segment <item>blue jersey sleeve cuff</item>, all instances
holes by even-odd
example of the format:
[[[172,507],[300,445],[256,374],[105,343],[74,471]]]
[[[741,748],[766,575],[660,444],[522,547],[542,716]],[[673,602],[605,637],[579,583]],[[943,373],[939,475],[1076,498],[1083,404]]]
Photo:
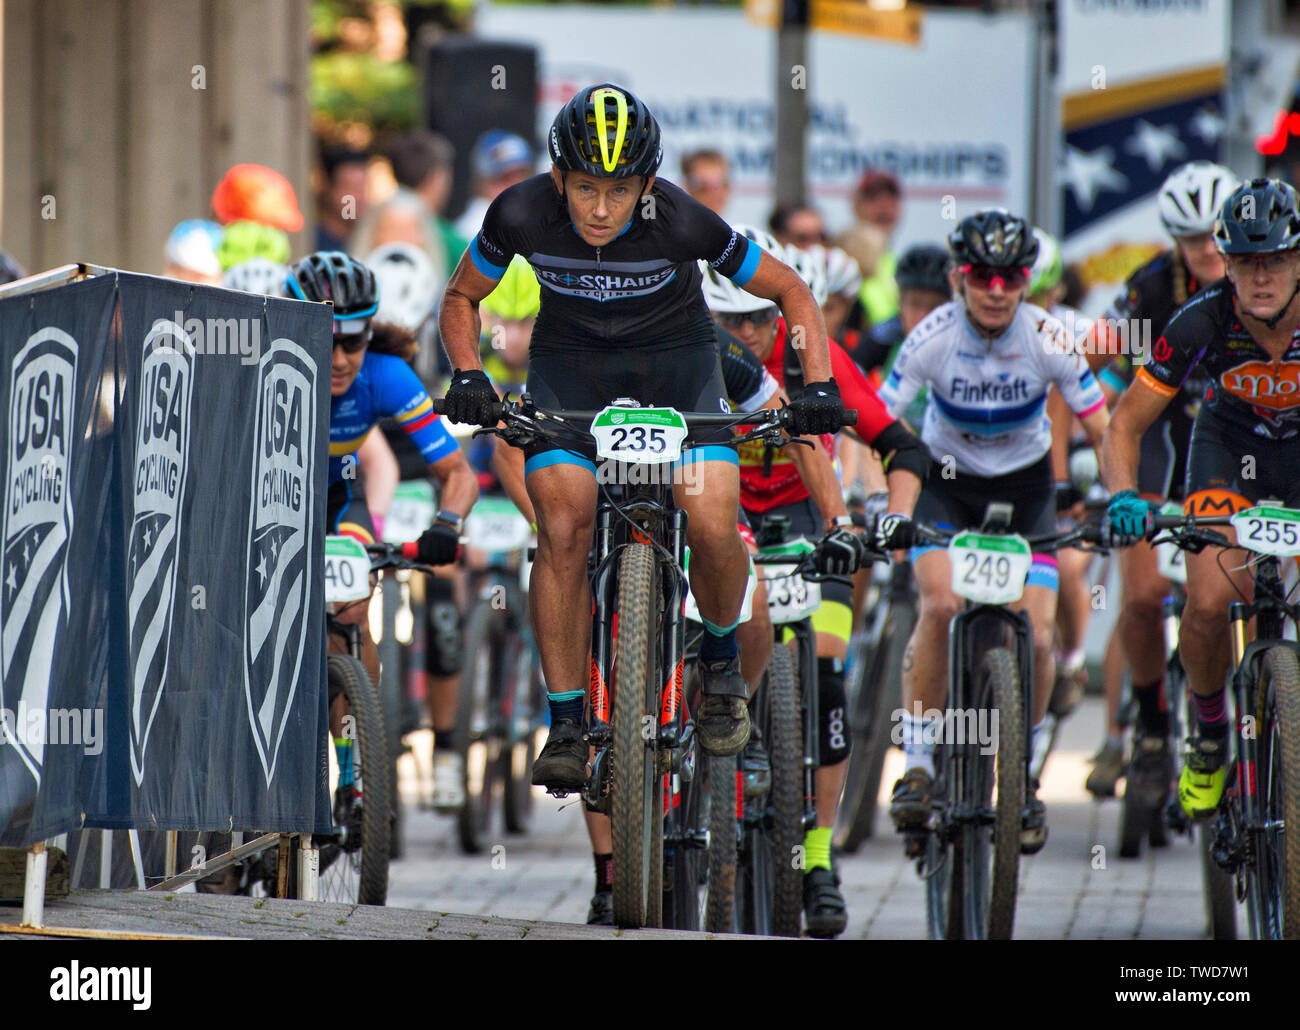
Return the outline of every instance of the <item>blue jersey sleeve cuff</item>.
[[[745,257],[740,267],[734,275],[730,276],[731,281],[742,288],[747,284],[756,272],[760,262],[763,251],[759,245],[746,238],[747,249]]]
[[[479,248],[476,236],[470,243],[469,250],[472,262],[478,271],[487,277],[496,280],[502,279],[507,266],[494,264],[485,257]]]

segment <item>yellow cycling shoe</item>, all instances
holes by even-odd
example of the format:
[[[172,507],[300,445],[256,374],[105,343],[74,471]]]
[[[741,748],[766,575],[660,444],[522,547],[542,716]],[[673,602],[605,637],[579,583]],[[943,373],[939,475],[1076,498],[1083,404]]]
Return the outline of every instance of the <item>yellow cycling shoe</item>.
[[[1227,739],[1197,738],[1189,747],[1179,781],[1178,794],[1181,807],[1192,819],[1204,819],[1210,817],[1217,809],[1223,794],[1226,777],[1226,753]]]

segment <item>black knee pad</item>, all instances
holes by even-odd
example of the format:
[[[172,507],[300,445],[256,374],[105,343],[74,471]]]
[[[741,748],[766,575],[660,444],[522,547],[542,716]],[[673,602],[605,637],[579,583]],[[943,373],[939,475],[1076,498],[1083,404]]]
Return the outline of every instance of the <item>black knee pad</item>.
[[[842,659],[822,657],[818,659],[818,689],[820,722],[819,745],[819,766],[828,766],[836,764],[848,757],[852,740],[850,726],[847,717],[847,707],[844,683],[844,664]]]
[[[443,577],[431,576],[426,579],[426,617],[425,668],[428,673],[435,676],[451,676],[461,671],[463,656],[463,643],[461,617],[454,600],[454,586],[451,580]]]

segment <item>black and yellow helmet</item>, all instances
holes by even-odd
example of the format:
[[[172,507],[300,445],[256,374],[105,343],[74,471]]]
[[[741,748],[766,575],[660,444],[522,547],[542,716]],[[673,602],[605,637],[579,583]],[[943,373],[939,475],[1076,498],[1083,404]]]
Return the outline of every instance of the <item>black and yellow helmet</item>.
[[[549,133],[548,148],[552,162],[561,172],[578,171],[600,178],[620,178],[630,176],[651,176],[657,171],[662,159],[659,125],[646,106],[628,91],[608,82],[581,90],[557,114]]]

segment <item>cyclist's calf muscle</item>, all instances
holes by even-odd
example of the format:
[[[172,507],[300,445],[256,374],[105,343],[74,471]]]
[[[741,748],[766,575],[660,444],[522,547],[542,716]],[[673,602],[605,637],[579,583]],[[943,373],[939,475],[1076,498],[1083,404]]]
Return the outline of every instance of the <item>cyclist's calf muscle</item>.
[[[1252,587],[1247,570],[1237,568],[1245,563],[1246,553],[1239,550],[1221,552],[1216,548],[1208,548],[1199,554],[1186,554],[1188,596],[1180,624],[1179,646],[1189,685],[1193,692],[1205,696],[1212,695],[1223,687],[1231,658],[1228,616],[1228,604],[1252,596]],[[1235,535],[1230,527],[1216,527],[1234,541]],[[1223,568],[1233,569],[1232,576],[1236,583],[1223,573]]]

